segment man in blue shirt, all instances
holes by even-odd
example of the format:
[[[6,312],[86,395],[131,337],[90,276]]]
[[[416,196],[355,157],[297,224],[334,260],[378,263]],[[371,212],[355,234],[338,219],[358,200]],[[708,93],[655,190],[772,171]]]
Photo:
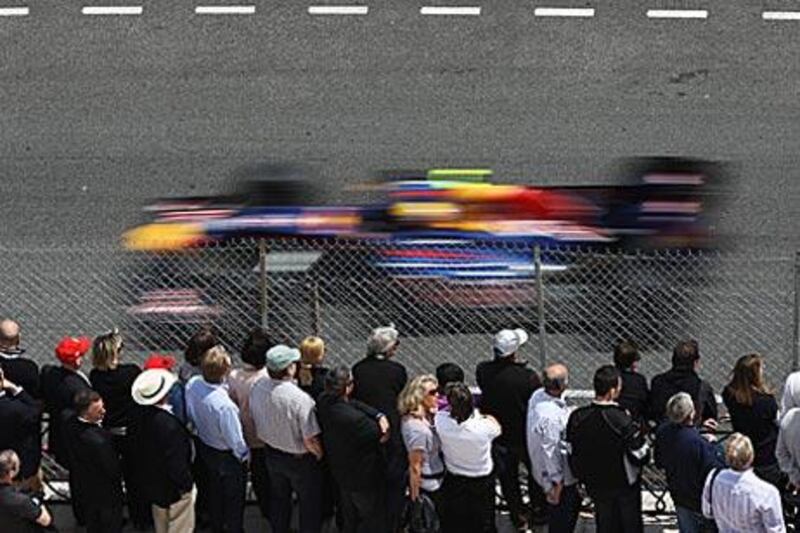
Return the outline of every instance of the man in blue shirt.
[[[668,488],[675,505],[680,533],[699,533],[703,531],[713,530],[713,523],[702,516],[701,509],[701,500],[704,483],[709,472],[714,468],[724,468],[724,463],[719,457],[713,444],[701,436],[694,424],[695,414],[694,402],[688,393],[680,392],[671,397],[668,401],[666,407],[667,422],[661,425],[656,432],[655,451],[655,464],[666,471]]]
[[[186,386],[185,395],[187,415],[197,437],[199,459],[208,475],[208,502],[213,531],[226,531],[230,533],[243,533],[243,518],[246,478],[246,464],[249,459],[249,449],[244,439],[238,409],[222,383],[232,366],[230,357],[222,346],[215,346],[206,352],[202,359],[201,367],[202,375],[191,378]]]

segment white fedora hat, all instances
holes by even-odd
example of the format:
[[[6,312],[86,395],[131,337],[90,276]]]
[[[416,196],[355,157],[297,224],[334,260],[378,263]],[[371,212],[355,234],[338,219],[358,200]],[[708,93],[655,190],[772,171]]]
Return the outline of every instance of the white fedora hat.
[[[133,383],[131,393],[132,397],[137,404],[146,406],[157,404],[163,397],[167,395],[172,387],[177,382],[177,377],[169,371],[164,369],[150,369],[142,372]]]

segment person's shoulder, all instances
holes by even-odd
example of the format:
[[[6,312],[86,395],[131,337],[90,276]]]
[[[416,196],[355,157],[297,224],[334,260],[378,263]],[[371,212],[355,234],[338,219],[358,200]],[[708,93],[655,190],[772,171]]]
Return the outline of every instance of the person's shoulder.
[[[119,373],[124,375],[127,377],[135,377],[139,375],[142,371],[140,367],[134,363],[123,363],[117,367],[119,371]]]

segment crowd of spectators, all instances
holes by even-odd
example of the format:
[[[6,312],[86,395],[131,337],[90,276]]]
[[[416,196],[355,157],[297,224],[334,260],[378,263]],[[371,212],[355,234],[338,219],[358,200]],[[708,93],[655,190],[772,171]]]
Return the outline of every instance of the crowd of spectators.
[[[523,329],[502,330],[493,337],[492,354],[475,369],[476,390],[466,386],[464,369],[448,361],[431,373],[410,377],[398,358],[401,337],[393,325],[374,329],[367,340],[365,357],[354,365],[326,366],[324,339],[309,336],[295,347],[275,341],[266,330],[253,330],[238,351],[242,364],[235,369],[231,355],[211,329],[201,329],[189,339],[180,365],[170,356],[152,355],[141,367],[126,360],[123,336],[115,330],[94,339],[65,337],[55,348],[56,363],[39,367],[20,347],[20,326],[12,320],[0,320],[0,531],[40,531],[57,527],[42,500],[42,412],[50,419],[46,449],[67,471],[74,517],[90,533],[118,533],[126,522],[139,531],[241,533],[248,479],[262,515],[274,533],[289,533],[295,509],[300,533],[318,533],[329,520],[342,532],[495,532],[496,486],[498,482],[514,526],[521,530],[547,523],[550,533],[573,532],[586,494],[593,504],[598,533],[642,532],[642,469],[652,458],[664,470],[681,532],[785,531],[784,506],[800,488],[800,372],[788,376],[780,405],[764,379],[764,357],[754,353],[739,358],[721,395],[735,433],[717,441],[720,417],[713,389],[700,375],[700,352],[696,341],[679,342],[673,351],[672,368],[649,381],[638,372],[640,353],[634,341],[622,341],[614,349],[613,364],[599,366],[593,377],[594,401],[576,408],[568,405],[569,369],[561,362],[535,372],[517,354],[529,337]],[[90,356],[91,372],[84,373],[84,360]],[[528,477],[526,499],[521,482]]]

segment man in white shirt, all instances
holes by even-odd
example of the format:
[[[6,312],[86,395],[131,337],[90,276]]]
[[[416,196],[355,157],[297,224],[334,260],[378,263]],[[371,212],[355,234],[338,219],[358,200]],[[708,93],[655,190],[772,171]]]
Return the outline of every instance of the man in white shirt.
[[[702,499],[702,510],[704,515],[715,520],[720,533],[753,532],[785,532],[781,497],[776,487],[758,478],[753,472],[752,465],[754,454],[752,443],[749,438],[739,433],[735,433],[728,438],[725,448],[725,459],[730,468],[722,470],[715,469],[710,472],[705,483]]]
[[[575,528],[580,507],[580,498],[577,488],[577,482],[571,472],[567,461],[565,433],[570,411],[563,398],[568,382],[568,368],[561,364],[555,364],[546,368],[543,374],[543,386],[532,394],[528,404],[527,427],[526,427],[528,451],[531,463],[533,477],[545,492],[549,508],[548,519],[548,529],[549,533],[573,532]]]

